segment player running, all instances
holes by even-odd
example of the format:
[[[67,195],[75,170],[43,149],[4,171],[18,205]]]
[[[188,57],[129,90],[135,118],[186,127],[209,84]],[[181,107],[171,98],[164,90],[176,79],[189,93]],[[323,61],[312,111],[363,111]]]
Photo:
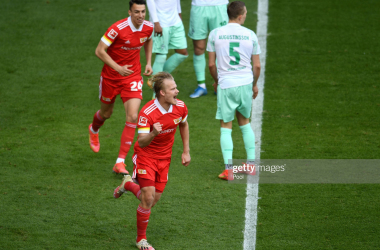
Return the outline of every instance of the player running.
[[[209,31],[227,24],[228,20],[227,9],[228,0],[192,0],[192,3],[190,15],[190,24],[188,36],[193,40],[194,51],[193,64],[198,85],[193,94],[190,95],[191,98],[197,98],[207,94],[207,90],[205,80],[206,58],[205,60],[206,40]]]
[[[119,154],[116,163],[113,168],[114,173],[129,174],[125,167],[124,160],[132,144],[134,138],[138,113],[142,97],[142,89],[143,79],[141,75],[140,52],[141,48],[144,47],[147,63],[145,70],[144,75],[148,76],[152,74],[151,64],[153,24],[145,20],[146,9],[144,0],[129,0],[129,12],[130,17],[117,22],[110,27],[103,36],[96,49],[96,54],[104,63],[100,79],[99,90],[99,98],[101,102],[101,108],[94,115],[92,124],[89,125],[90,145],[91,149],[96,153],[100,150],[100,146],[98,134],[100,127],[104,124],[105,120],[110,118],[113,111],[116,96],[119,95],[123,101],[126,115],[126,122],[122,133]]]
[[[257,37],[253,31],[241,26],[245,22],[247,11],[244,2],[236,1],[229,4],[227,10],[229,18],[229,23],[225,26],[215,29],[210,33],[207,46],[207,50],[209,53],[209,66],[210,72],[215,81],[213,85],[216,92],[217,90],[217,106],[216,119],[220,120],[221,128],[220,142],[225,166],[225,170],[218,177],[228,180],[228,174],[229,164],[228,160],[232,160],[233,144],[231,135],[232,129],[232,121],[236,115],[242,134],[247,156],[248,163],[254,161],[255,157],[255,137],[249,122],[249,118],[251,114],[252,98],[255,99],[258,94],[257,80],[260,74],[260,60],[259,55],[261,52]],[[250,63],[253,62],[253,70]],[[216,66],[216,59],[219,64]]]
[[[186,36],[184,27],[182,21],[180,0],[147,0],[147,4],[150,16],[150,20],[154,25],[153,49],[153,53],[156,53],[155,60],[153,66],[153,74],[164,71],[170,73],[188,57]],[[167,59],[168,49],[174,49],[175,53]],[[153,98],[155,97],[155,93],[153,93]],[[151,82],[148,79],[148,84]]]
[[[153,76],[154,88],[156,95],[156,99],[150,101],[142,108],[139,114],[138,127],[138,139],[134,146],[134,152],[133,159],[134,165],[133,176],[127,175],[125,176],[121,185],[114,190],[114,197],[118,198],[125,192],[130,191],[141,201],[137,209],[137,234],[136,245],[139,249],[154,250],[154,248],[147,242],[146,231],[152,207],[158,202],[165,188],[168,178],[169,167],[171,162],[172,148],[174,141],[174,136],[178,125],[183,143],[183,151],[181,159],[184,166],[188,166],[190,162],[189,131],[187,120],[188,112],[187,108],[183,101],[177,99],[178,91],[173,77],[168,72],[161,72]],[[135,181],[140,185],[135,184],[132,180],[132,176]]]

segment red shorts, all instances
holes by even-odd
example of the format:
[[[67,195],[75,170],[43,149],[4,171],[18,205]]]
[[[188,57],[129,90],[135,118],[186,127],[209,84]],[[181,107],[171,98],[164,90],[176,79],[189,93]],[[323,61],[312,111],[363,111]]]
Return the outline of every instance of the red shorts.
[[[137,154],[134,154],[132,158],[134,165],[133,173],[132,178],[136,180],[139,184],[141,188],[148,186],[155,186],[156,192],[161,193],[164,191],[168,178],[169,167],[172,159],[155,159],[149,158],[142,156],[137,157]]]
[[[130,99],[135,98],[142,99],[142,92],[143,78],[140,76],[129,78],[121,80],[113,80],[105,78],[101,76],[99,86],[99,98],[103,103],[110,104],[115,102],[116,96],[120,94],[120,96],[124,103]]]

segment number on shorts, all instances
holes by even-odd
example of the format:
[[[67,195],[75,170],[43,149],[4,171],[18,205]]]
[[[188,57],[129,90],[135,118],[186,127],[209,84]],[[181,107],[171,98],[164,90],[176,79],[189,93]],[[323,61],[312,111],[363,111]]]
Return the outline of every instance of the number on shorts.
[[[231,57],[235,57],[236,59],[237,60],[233,60],[231,59],[229,63],[231,65],[239,65],[240,59],[240,54],[236,51],[234,51],[234,47],[239,47],[240,45],[240,43],[238,42],[230,42],[230,47],[229,52],[230,52],[229,54]]]
[[[132,84],[131,89],[131,91],[137,91],[142,89],[142,83],[140,80],[138,83],[135,81],[130,84]]]

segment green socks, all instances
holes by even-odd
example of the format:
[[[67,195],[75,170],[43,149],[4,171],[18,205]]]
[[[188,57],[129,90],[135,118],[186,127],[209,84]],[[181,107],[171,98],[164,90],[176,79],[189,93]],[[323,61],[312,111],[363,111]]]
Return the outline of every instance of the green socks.
[[[220,142],[224,163],[225,164],[229,164],[229,160],[232,160],[233,149],[232,130],[232,129],[225,128],[221,128]],[[247,155],[247,161],[251,161],[255,160],[255,136],[250,124],[249,122],[248,124],[241,126],[240,125],[241,132],[242,130],[243,139]]]
[[[153,74],[156,74],[163,71],[170,73],[181,63],[189,56],[187,55],[183,55],[178,53],[174,53],[168,60],[166,60],[167,56],[166,54],[156,54],[155,61],[153,67]]]
[[[183,55],[178,53],[174,53],[165,63],[163,67],[163,71],[170,73],[180,64],[189,56],[187,55]]]
[[[232,129],[225,128],[221,128],[221,132],[220,141],[222,153],[224,161],[224,164],[228,164],[229,163],[228,160],[232,160],[233,147],[233,143],[231,133],[232,133]]]
[[[199,85],[200,84],[205,83],[205,71],[206,65],[205,54],[199,55],[198,56],[194,54],[193,59],[194,71],[195,69],[196,77]]]
[[[245,147],[247,154],[247,160],[254,160],[255,158],[255,136],[250,124],[249,122],[248,124],[241,126],[240,127],[243,137],[243,139]]]
[[[167,56],[166,54],[156,54],[155,61],[153,65],[153,74],[158,74],[156,73],[161,72],[163,71]]]

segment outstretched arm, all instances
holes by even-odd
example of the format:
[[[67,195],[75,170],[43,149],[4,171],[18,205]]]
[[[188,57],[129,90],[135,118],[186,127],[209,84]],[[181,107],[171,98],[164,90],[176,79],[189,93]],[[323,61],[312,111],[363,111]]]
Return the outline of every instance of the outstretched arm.
[[[189,126],[187,121],[183,123],[181,123],[179,124],[180,132],[183,144],[182,163],[184,166],[188,166],[190,163],[191,159],[190,155],[189,140]]]

